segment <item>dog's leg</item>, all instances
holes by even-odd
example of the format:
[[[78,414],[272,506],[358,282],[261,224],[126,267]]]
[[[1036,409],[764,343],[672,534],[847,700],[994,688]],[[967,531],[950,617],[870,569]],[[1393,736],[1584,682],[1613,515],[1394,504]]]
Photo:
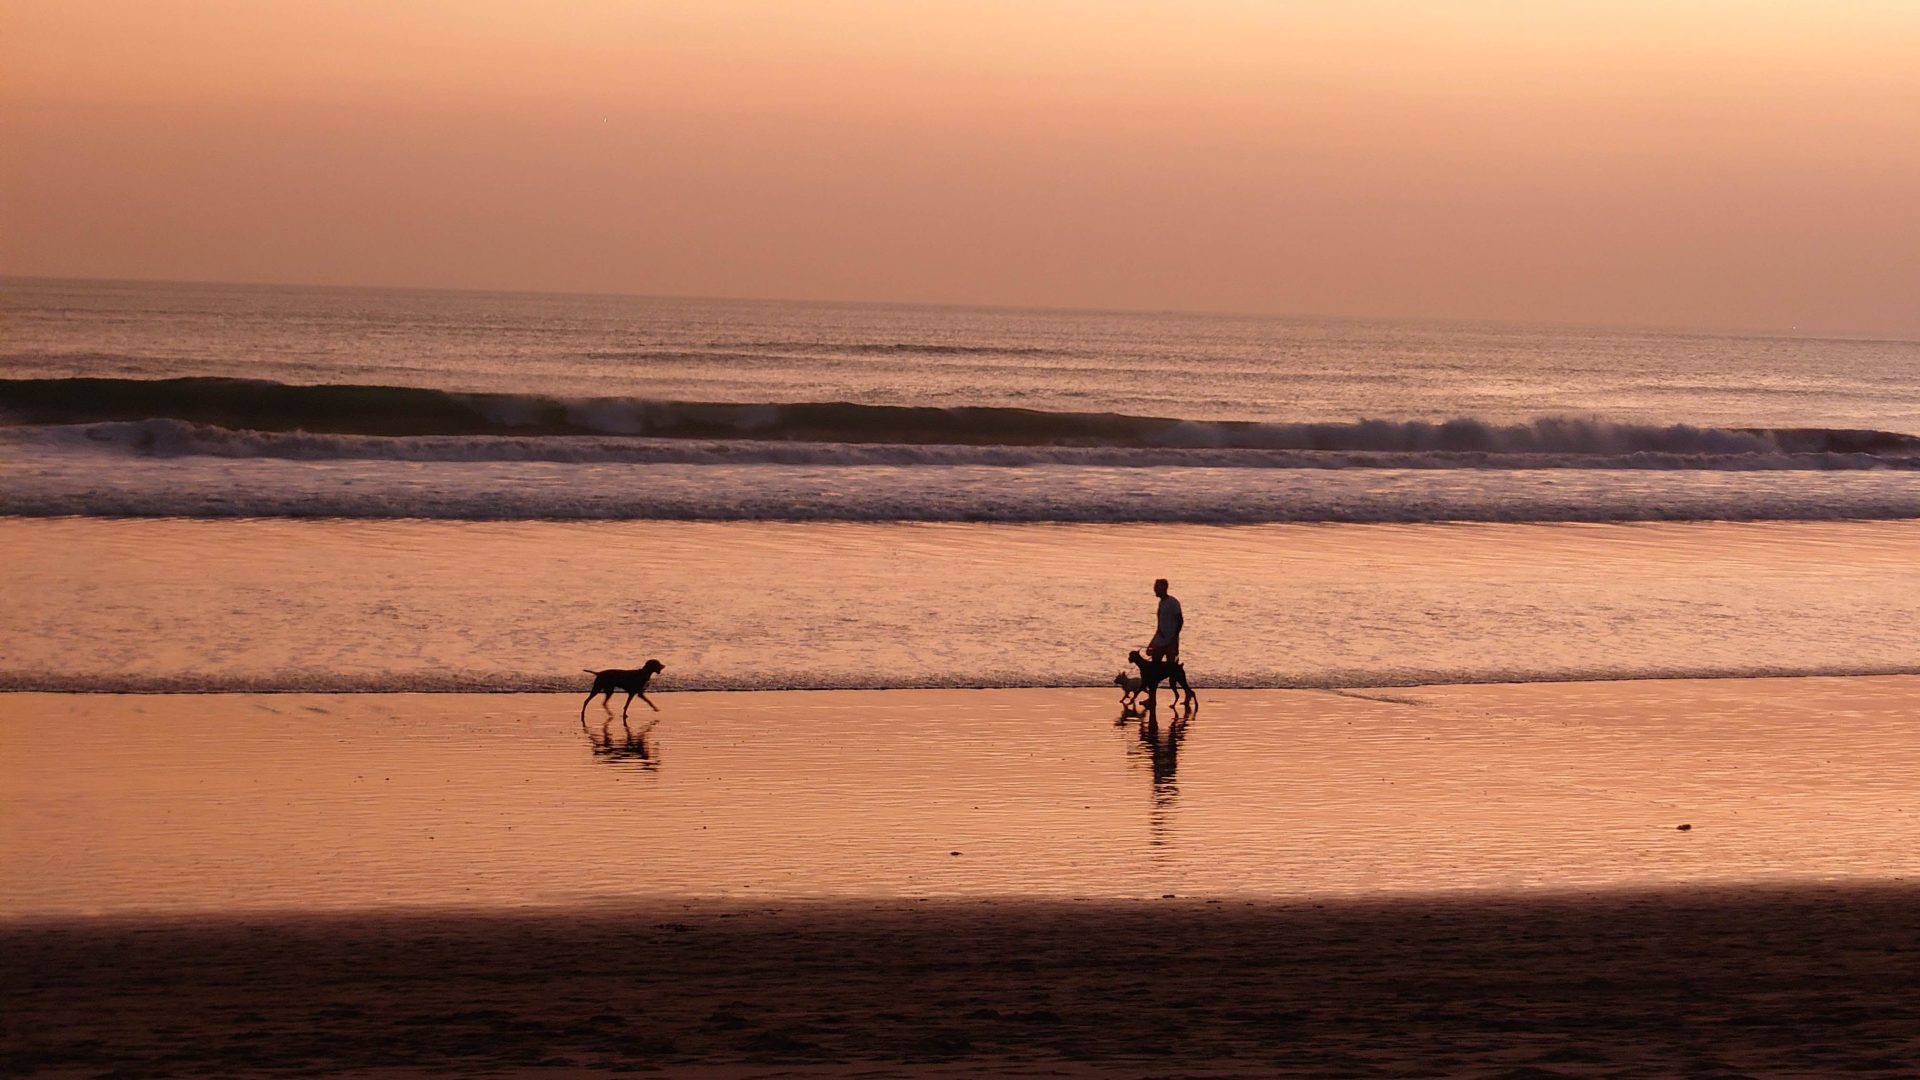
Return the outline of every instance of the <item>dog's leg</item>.
[[[624,724],[628,710],[634,697],[634,692],[629,691],[627,696],[623,704],[623,708],[621,716]]]
[[[645,703],[655,712],[659,711],[657,705],[652,702],[647,696],[644,690],[638,692],[638,697]]]

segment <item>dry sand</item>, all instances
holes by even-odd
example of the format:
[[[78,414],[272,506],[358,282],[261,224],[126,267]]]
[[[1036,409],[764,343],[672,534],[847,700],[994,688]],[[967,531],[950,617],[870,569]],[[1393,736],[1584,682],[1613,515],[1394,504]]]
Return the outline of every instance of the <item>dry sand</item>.
[[[1106,1075],[1111,1076],[1912,1076],[1920,1074],[1920,889],[1886,886],[1279,905],[1180,899],[1136,902],[902,901],[742,906],[710,902],[531,914],[429,914],[43,922],[0,929],[5,1004],[0,1069],[8,1076],[463,1075],[567,1076],[655,1070],[690,1076]]]

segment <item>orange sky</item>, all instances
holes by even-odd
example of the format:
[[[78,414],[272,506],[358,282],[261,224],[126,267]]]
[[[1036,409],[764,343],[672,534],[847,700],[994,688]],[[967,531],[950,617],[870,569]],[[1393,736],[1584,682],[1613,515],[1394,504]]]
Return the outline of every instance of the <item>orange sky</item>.
[[[0,273],[1671,324],[1920,336],[1920,4],[1907,0],[1453,0],[1188,0],[690,2],[462,0],[3,0],[0,20]]]

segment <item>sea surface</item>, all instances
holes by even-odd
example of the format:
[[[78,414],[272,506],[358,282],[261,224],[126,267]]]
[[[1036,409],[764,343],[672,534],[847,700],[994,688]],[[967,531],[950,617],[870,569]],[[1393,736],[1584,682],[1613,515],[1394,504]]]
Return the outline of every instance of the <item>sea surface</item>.
[[[1518,888],[1915,872],[1909,766],[1920,604],[1920,343],[1613,329],[0,279],[0,633],[0,803],[9,818],[0,914],[596,899],[633,895],[1002,893],[1064,895]],[[1664,690],[1561,729],[1515,712],[1508,694],[1580,679],[1659,688],[1658,678],[1890,676],[1771,713],[1738,692],[1672,710]],[[1186,605],[1183,659],[1209,705],[1178,730],[1116,715],[1111,680],[1152,630],[1156,576]],[[588,669],[634,666],[664,662],[641,733],[580,702]],[[1704,807],[1732,823],[1748,806],[1777,815],[1706,850],[1672,847],[1669,816]],[[1438,684],[1521,684],[1431,709]],[[1797,809],[1840,824],[1821,846]]]
[[[1241,687],[1904,671],[1920,666],[1907,638],[1920,609],[1920,343],[1575,328],[442,292],[8,280],[0,294],[0,580],[13,600],[0,627],[0,686],[43,689],[561,689],[580,671],[661,656],[677,688],[1065,686],[1105,682],[1152,627],[1151,579],[1169,577],[1188,608],[1187,654],[1200,681]]]

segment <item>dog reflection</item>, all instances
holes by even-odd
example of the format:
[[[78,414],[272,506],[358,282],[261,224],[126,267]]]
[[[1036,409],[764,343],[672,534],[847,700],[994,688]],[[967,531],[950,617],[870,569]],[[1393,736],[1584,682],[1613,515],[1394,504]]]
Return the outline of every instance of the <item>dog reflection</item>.
[[[657,750],[646,738],[658,721],[654,721],[636,729],[629,726],[624,719],[619,720],[623,730],[621,736],[614,736],[610,729],[616,718],[609,717],[595,732],[583,719],[580,726],[588,738],[591,752],[595,759],[612,764],[627,764],[650,772],[659,767]]]
[[[1123,686],[1122,708],[1115,722],[1116,728],[1137,720],[1144,724],[1157,722],[1157,714],[1148,701],[1138,696],[1142,691],[1136,691],[1136,696],[1130,699],[1124,695],[1127,687]],[[1197,700],[1189,704],[1176,692],[1170,707],[1171,719],[1174,724],[1183,725],[1198,712]],[[1115,685],[1120,685],[1117,677]]]

